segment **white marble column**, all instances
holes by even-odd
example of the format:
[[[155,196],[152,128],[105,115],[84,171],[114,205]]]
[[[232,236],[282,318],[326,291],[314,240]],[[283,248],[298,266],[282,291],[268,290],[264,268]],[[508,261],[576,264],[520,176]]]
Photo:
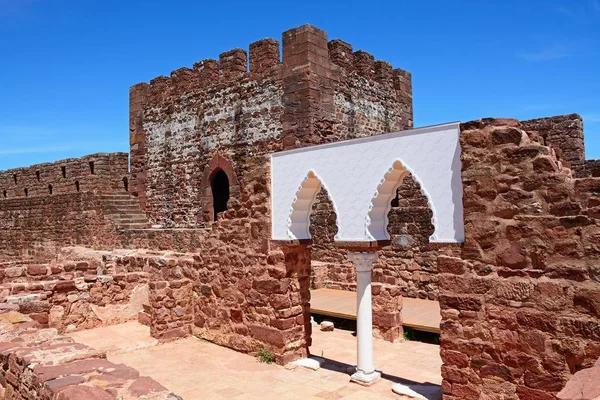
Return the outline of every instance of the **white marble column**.
[[[348,252],[348,258],[355,266],[357,273],[357,366],[356,371],[351,377],[351,381],[365,385],[370,385],[379,379],[381,374],[374,369],[373,356],[372,310],[371,274],[373,262],[377,259],[377,252]]]

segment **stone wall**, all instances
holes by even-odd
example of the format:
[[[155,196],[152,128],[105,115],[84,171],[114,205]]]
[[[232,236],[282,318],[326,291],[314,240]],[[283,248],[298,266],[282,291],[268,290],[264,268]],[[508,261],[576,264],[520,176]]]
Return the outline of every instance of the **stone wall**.
[[[588,177],[600,177],[600,159],[595,159],[597,160],[586,160],[585,165],[585,173],[584,175]]]
[[[52,194],[62,194],[82,192],[112,192],[125,190],[124,179],[128,179],[128,153],[98,153],[79,158],[61,160],[56,162],[33,165],[28,167],[12,169],[0,172],[0,202],[6,199],[33,197],[46,197]]]
[[[119,241],[114,223],[105,218],[105,209],[103,200],[96,194],[89,192],[58,194],[24,198],[11,198],[0,201],[0,258],[21,257],[32,256],[44,261],[53,257],[62,246],[79,245],[86,245],[92,247],[112,248],[118,245]]]
[[[570,114],[546,118],[535,119],[521,122],[523,129],[539,139],[541,143],[554,149],[562,159],[566,166],[570,168],[576,176],[580,177],[585,175],[586,166],[584,142],[583,119],[577,114]]]
[[[137,370],[122,364],[115,364],[107,360],[105,353],[75,342],[72,338],[58,335],[55,329],[44,329],[36,322],[17,312],[0,309],[0,399],[45,400],[72,400],[91,399],[100,400],[123,399],[144,399],[165,400],[178,398],[151,378],[141,376]]]
[[[536,131],[529,131],[531,124],[513,120],[488,119],[461,124],[462,169],[464,196],[465,239],[461,257],[440,256],[438,261],[441,311],[441,346],[444,399],[515,398],[553,399],[574,372],[594,364],[600,353],[600,295],[599,285],[600,233],[598,205],[600,198],[600,178],[573,179],[571,170],[566,167],[571,161],[562,159]]]
[[[177,338],[184,337],[191,333],[191,327],[194,320],[194,307],[192,285],[189,279],[169,280],[167,281],[153,281],[150,285],[150,311],[149,315],[150,319],[151,335],[160,340],[166,340]]]
[[[114,224],[105,218],[106,206],[101,194],[124,192],[128,183],[128,153],[115,153],[107,154],[99,153],[77,159],[69,159],[0,172],[0,259],[18,256],[33,256],[46,260],[54,256],[60,247],[78,244],[84,244],[91,247],[113,247],[119,243]]]
[[[309,325],[308,302],[308,275],[310,258],[304,252],[295,267],[303,266],[305,278],[300,285],[297,269],[286,269],[285,255],[276,247],[272,248],[268,237],[264,236],[265,231],[249,218],[239,220],[227,218],[235,211],[229,209],[222,220],[217,222],[220,228],[206,234],[201,252],[184,254],[172,252],[139,252],[135,255],[115,256],[116,271],[146,272],[150,273],[150,325],[154,336],[162,340],[184,336],[191,333],[206,340],[244,352],[254,353],[264,348],[272,352],[277,362],[283,364],[306,354],[306,344],[304,334],[304,320]],[[229,245],[220,242],[227,236]],[[237,246],[243,247],[246,251],[240,252]]]
[[[110,262],[80,261],[55,262],[47,264],[13,262],[0,264],[0,274],[2,282],[0,286],[0,301],[3,307],[17,311],[28,316],[43,326],[55,328],[60,332],[67,332],[120,323],[136,319],[144,304],[148,304],[148,273],[140,271],[124,271],[116,272],[114,265]]]
[[[412,101],[410,75],[403,70],[394,70],[385,62],[374,62],[372,56],[362,51],[353,53],[350,46],[340,41],[327,42],[326,33],[310,26],[303,26],[283,33],[283,62],[280,61],[278,41],[266,39],[250,44],[248,56],[245,50],[237,49],[220,54],[219,60],[205,60],[194,64],[193,68],[182,68],[172,72],[170,77],[161,77],[133,86],[130,93],[130,125],[132,188],[152,221],[164,227],[189,228],[202,227],[213,221],[211,198],[210,176],[218,167],[227,173],[233,196],[243,189],[243,184],[255,178],[244,176],[255,171],[257,165],[266,162],[268,154],[285,148],[305,146],[412,127]],[[224,168],[216,159],[223,160],[228,167]]]

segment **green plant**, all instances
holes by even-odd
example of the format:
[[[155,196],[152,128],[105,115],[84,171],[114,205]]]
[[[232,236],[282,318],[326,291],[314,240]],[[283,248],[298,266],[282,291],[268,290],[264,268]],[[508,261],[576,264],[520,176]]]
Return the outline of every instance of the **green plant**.
[[[414,331],[410,328],[404,327],[403,337],[404,341],[410,341],[415,339],[415,335]]]
[[[267,364],[274,362],[274,358],[273,354],[269,351],[263,348],[261,348],[258,352],[257,356],[256,356],[258,361],[262,363],[269,363]]]
[[[181,254],[185,254],[186,252],[186,250],[184,249],[180,249],[178,252]]]

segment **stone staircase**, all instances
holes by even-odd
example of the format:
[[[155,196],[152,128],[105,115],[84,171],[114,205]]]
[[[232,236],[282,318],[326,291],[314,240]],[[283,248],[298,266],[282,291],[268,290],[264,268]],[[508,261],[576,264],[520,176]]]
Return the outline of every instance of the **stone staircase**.
[[[100,196],[101,199],[104,204],[105,216],[111,219],[116,225],[118,230],[141,229],[146,229],[151,227],[151,224],[144,213],[139,206],[138,201],[127,192],[122,193],[104,194]]]

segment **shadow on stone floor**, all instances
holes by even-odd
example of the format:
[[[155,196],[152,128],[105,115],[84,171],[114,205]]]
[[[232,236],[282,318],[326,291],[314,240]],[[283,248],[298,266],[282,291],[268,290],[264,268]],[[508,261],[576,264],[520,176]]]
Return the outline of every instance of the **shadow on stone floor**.
[[[441,386],[430,382],[425,382],[421,383],[413,381],[383,372],[384,371],[379,371],[381,374],[381,379],[388,381],[393,384],[399,384],[404,385],[425,398],[429,400],[440,400],[442,396]],[[321,368],[334,372],[344,374],[349,376],[355,371],[355,366],[349,364],[324,357],[319,357],[324,360],[321,366]]]

